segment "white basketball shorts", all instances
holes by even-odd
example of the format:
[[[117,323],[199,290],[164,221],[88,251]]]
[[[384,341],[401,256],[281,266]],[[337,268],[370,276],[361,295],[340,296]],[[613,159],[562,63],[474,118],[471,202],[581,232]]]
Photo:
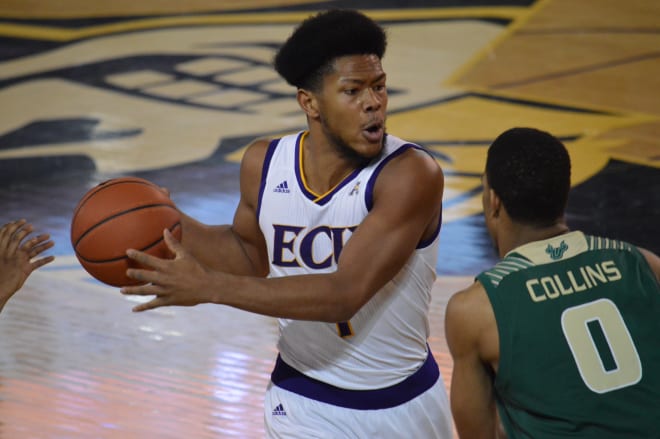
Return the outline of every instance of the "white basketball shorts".
[[[306,377],[288,366],[279,357],[265,396],[264,407],[265,429],[269,438],[293,439],[347,438],[366,439],[376,438],[389,439],[433,438],[448,439],[453,438],[453,427],[447,391],[431,353],[420,370],[404,381],[390,388],[370,391],[354,391],[339,389]]]

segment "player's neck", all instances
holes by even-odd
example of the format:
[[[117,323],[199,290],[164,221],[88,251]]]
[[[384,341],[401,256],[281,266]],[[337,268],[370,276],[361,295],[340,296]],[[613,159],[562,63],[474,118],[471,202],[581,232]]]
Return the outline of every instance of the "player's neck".
[[[553,224],[549,226],[538,227],[512,222],[508,225],[507,231],[503,236],[502,242],[498,245],[500,256],[502,257],[512,250],[523,245],[531,242],[540,241],[569,232],[569,228],[563,219],[559,219]]]
[[[337,185],[352,172],[358,167],[354,162],[338,154],[336,149],[309,135],[305,137],[302,146],[302,170],[307,186],[316,193],[321,194],[328,192]]]

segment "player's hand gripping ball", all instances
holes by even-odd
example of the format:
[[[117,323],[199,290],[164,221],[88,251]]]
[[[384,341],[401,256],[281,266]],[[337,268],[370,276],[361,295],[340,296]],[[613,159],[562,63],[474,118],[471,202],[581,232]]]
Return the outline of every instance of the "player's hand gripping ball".
[[[125,252],[130,247],[160,258],[173,258],[163,239],[163,231],[167,227],[178,240],[181,236],[180,214],[174,203],[160,187],[147,180],[134,177],[123,177],[106,181],[89,190],[81,199],[74,211],[71,226],[71,240],[76,256],[85,270],[96,279],[111,286],[127,286],[141,283],[126,276],[127,268],[137,268],[138,264],[127,257]]]

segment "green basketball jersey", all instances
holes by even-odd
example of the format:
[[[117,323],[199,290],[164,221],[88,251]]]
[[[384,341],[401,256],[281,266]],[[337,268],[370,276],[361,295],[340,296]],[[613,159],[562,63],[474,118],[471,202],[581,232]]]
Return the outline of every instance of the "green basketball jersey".
[[[588,236],[576,231],[519,247],[508,254],[493,268],[480,274],[477,278],[485,288],[494,310],[499,333],[500,349],[499,369],[494,382],[498,410],[509,438],[660,438],[660,287],[646,260],[635,247],[623,242]]]

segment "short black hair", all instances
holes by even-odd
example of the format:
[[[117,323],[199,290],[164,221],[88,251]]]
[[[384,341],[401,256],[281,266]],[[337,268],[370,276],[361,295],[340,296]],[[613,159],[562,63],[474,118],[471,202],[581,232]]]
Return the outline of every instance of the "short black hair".
[[[498,136],[491,145],[488,151],[486,166],[486,176],[490,187],[500,198],[507,212],[513,220],[524,223],[539,226],[549,225],[564,215],[570,188],[571,163],[567,149],[560,140],[547,132],[532,128],[522,128],[518,127],[507,130]]]
[[[312,16],[304,20],[293,32],[276,54],[274,61],[275,70],[290,84],[298,88],[315,89],[320,85],[320,79],[324,73],[328,72],[332,62],[339,57],[350,55],[375,55],[382,59],[386,50],[387,40],[385,30],[374,21],[359,11],[346,9],[331,9]]]

